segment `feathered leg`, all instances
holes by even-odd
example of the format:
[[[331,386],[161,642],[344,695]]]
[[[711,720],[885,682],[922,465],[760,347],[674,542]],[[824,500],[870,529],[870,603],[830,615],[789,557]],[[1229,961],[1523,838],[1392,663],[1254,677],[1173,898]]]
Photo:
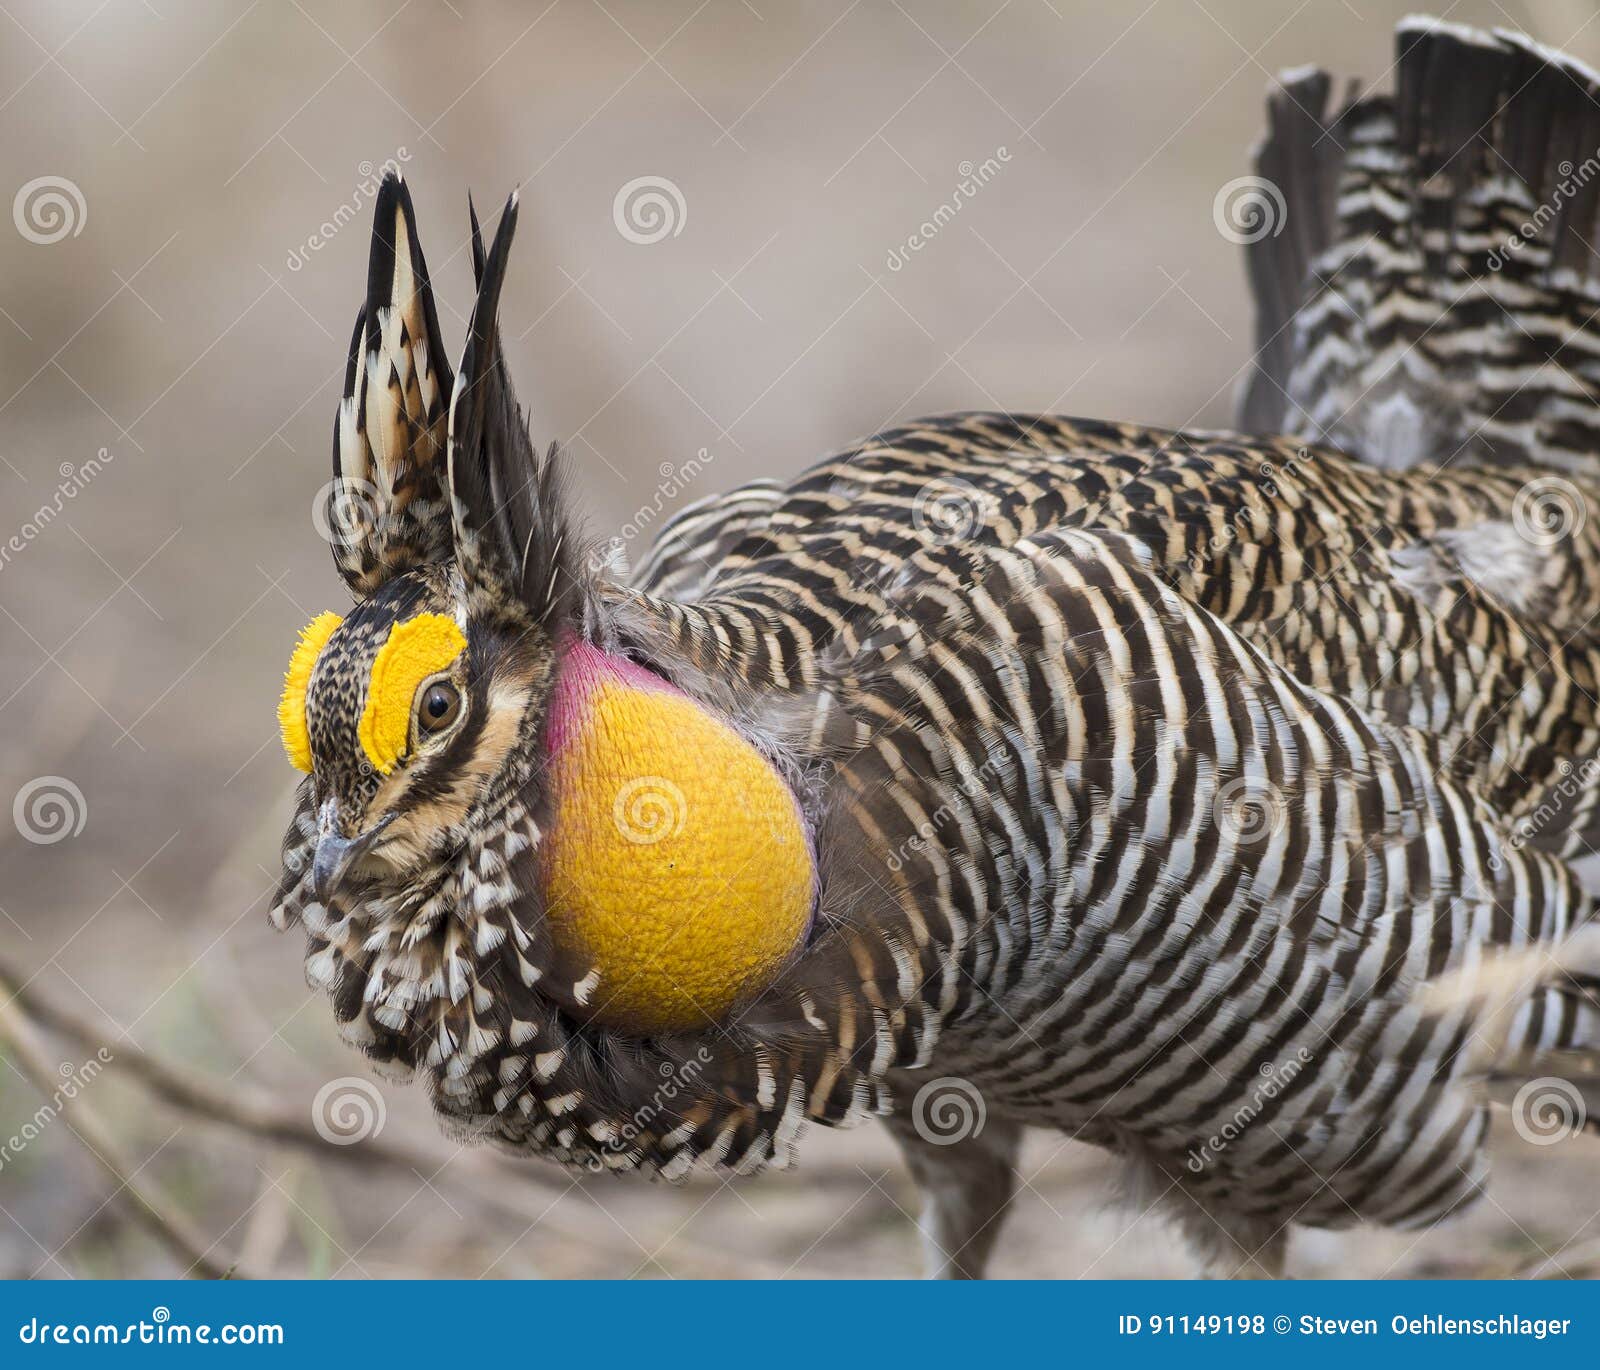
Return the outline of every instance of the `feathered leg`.
[[[938,1279],[980,1279],[1008,1209],[1017,1184],[1016,1163],[1023,1128],[1001,1119],[988,1118],[979,1133],[943,1145],[926,1139],[909,1118],[893,1117],[887,1122],[904,1155],[924,1203],[920,1224],[924,1244],[925,1276]]]
[[[1202,1265],[1202,1279],[1274,1280],[1285,1278],[1290,1231],[1289,1224],[1211,1211],[1185,1192],[1171,1211]]]

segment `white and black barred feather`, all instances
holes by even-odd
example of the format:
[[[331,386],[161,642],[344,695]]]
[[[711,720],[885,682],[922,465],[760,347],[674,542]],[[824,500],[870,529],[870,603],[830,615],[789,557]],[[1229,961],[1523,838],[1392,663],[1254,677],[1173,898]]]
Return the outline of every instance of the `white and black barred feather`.
[[[1600,326],[1600,269],[1593,248],[1600,223],[1600,77],[1577,61],[1520,36],[1415,18],[1397,29],[1396,90],[1328,108],[1331,79],[1315,69],[1286,73],[1269,98],[1269,134],[1257,154],[1256,171],[1284,195],[1284,219],[1249,243],[1247,259],[1257,306],[1257,358],[1239,410],[1244,431],[1301,434],[1390,468],[1453,462],[1528,462],[1592,473],[1600,446]]]

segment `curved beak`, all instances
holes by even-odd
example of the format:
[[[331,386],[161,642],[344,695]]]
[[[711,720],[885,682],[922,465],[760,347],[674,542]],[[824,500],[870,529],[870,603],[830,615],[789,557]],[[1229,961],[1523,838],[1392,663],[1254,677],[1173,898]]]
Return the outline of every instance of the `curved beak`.
[[[324,802],[319,811],[319,831],[312,864],[312,887],[316,900],[326,906],[340,887],[353,865],[369,852],[394,816],[388,814],[366,832],[354,838],[346,838],[340,833],[336,801],[331,797]]]

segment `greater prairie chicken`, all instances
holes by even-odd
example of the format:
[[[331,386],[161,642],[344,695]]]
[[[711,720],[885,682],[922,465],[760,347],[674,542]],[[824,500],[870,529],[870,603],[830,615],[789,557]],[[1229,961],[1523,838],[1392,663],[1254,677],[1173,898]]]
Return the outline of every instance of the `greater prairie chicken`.
[[[579,540],[556,452],[534,453],[502,360],[495,317],[518,211],[513,196],[486,253],[473,223],[478,294],[458,375],[451,376],[407,190],[385,182],[334,442],[335,500],[351,533],[335,554],[356,605],[311,625],[290,669],[282,725],[302,783],[274,919],[307,926],[309,980],[329,992],[342,1033],[384,1067],[421,1072],[452,1129],[576,1167],[682,1175],[699,1161],[744,1172],[789,1160],[803,1124],[885,1117],[923,1190],[933,1272],[979,1274],[1011,1194],[1021,1128],[1047,1126],[1123,1154],[1220,1270],[1277,1271],[1291,1225],[1427,1224],[1472,1199],[1484,1185],[1490,1098],[1530,1082],[1559,1086],[1578,1120],[1592,1107],[1600,1002],[1579,934],[1595,907],[1569,862],[1595,846],[1600,769],[1600,289],[1591,248],[1600,197],[1600,82],[1529,41],[1411,20],[1400,29],[1397,92],[1326,113],[1328,77],[1302,71],[1277,86],[1258,166],[1287,213],[1250,251],[1261,338],[1238,437],[999,412],[943,417],[886,430],[786,482],[762,482],[688,508],[629,582]]]

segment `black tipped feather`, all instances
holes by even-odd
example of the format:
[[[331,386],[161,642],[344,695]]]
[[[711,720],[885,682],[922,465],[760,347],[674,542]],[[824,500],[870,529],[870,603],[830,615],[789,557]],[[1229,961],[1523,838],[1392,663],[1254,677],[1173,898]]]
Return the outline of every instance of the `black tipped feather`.
[[[475,286],[481,286],[484,268],[485,256],[480,226],[472,198],[469,192],[469,215],[471,227],[471,246]]]
[[[438,375],[442,402],[447,406],[453,382],[440,329],[430,275],[417,231],[415,211],[407,188],[398,171],[389,172],[382,181],[375,204],[373,237],[370,250],[365,314],[373,319],[384,306],[404,307],[405,302],[396,298],[402,276],[397,273],[397,239],[403,229],[411,280],[415,283],[415,305],[429,357]]]
[[[536,455],[507,373],[498,328],[498,308],[517,219],[516,194],[508,200],[491,247],[485,257],[476,215],[472,214],[475,264],[479,265],[479,287],[452,405],[450,455],[456,555],[477,610],[506,620],[540,622],[573,609],[579,583],[558,477],[558,454],[554,445],[542,461]]]
[[[358,597],[370,594],[395,574],[446,558],[450,552],[450,525],[442,481],[448,402],[453,383],[409,194],[396,172],[382,181],[376,200],[365,299],[356,319],[347,365],[343,401],[336,416],[328,520],[336,567]]]

